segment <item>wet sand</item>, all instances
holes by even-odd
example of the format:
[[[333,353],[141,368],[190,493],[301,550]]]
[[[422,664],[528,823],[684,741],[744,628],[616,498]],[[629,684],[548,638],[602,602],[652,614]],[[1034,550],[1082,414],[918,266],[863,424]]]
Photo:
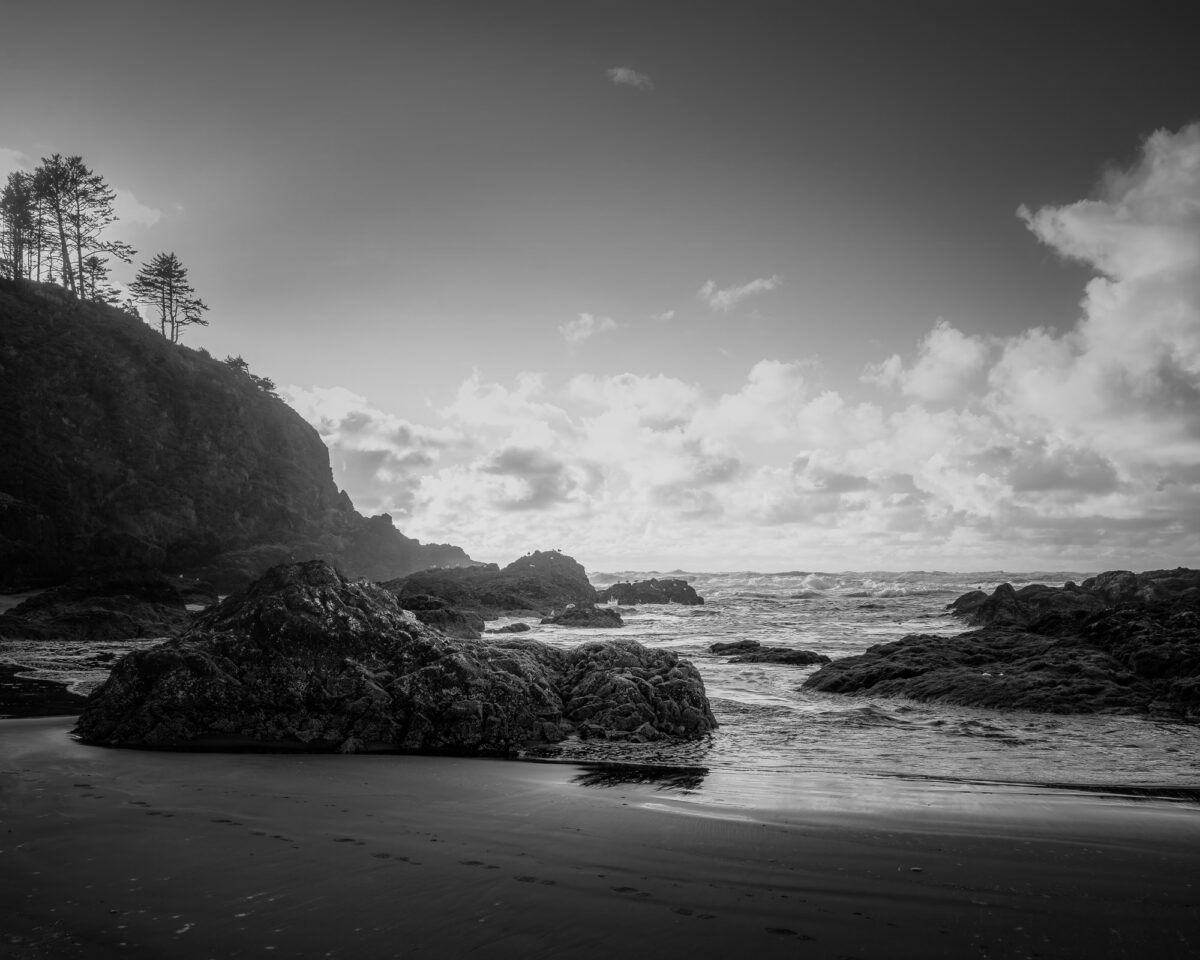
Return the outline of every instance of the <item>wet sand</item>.
[[[636,958],[783,957],[901,960],[908,958],[1182,958],[1200,955],[1200,806],[1049,790],[843,777],[737,778],[715,773],[665,789],[564,765],[434,757],[186,754],[104,750],[69,740],[70,718],[0,720],[0,954],[7,958],[407,957]]]

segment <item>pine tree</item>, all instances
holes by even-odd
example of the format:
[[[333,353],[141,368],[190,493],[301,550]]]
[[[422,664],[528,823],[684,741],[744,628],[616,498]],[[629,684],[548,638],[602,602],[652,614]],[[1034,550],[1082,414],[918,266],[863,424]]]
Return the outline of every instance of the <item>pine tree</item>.
[[[208,322],[202,315],[209,307],[195,296],[195,291],[187,280],[187,270],[173,252],[157,254],[149,263],[144,263],[129,288],[134,299],[157,310],[161,335],[172,342],[179,342],[184,327],[191,325],[207,326]]]
[[[38,241],[38,227],[37,208],[32,175],[19,171],[10,172],[0,198],[0,259],[3,263],[3,273],[13,279],[21,279],[29,276],[34,249]]]

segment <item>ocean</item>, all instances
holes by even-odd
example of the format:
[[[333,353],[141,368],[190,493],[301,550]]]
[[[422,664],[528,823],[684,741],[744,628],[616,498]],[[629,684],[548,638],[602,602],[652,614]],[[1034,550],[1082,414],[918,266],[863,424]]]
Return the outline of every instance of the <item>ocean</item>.
[[[947,614],[945,605],[966,591],[981,588],[989,591],[1002,582],[1059,584],[1088,577],[1085,573],[776,573],[707,573],[623,571],[591,575],[598,589],[619,581],[675,576],[687,579],[706,601],[703,606],[645,605],[623,614],[627,626],[617,631],[557,627],[535,623],[525,636],[562,646],[619,635],[676,651],[699,668],[720,727],[709,739],[682,744],[574,742],[532,752],[531,758],[586,761],[616,761],[712,772],[752,790],[755,774],[777,785],[799,777],[808,781],[828,775],[1116,789],[1147,788],[1200,795],[1200,726],[1120,716],[1058,715],[977,709],[806,691],[800,685],[816,668],[769,664],[733,664],[708,649],[715,642],[747,639],[844,658],[911,633],[954,635],[967,627]],[[127,650],[157,642],[142,640],[94,644],[9,642],[0,653],[0,660],[21,665],[23,675],[60,681],[83,694],[103,682],[114,659]]]

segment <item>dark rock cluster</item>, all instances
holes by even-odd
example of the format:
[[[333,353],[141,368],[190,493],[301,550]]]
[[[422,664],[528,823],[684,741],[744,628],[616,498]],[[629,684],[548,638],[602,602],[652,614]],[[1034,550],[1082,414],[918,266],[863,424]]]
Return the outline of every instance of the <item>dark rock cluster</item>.
[[[705,603],[687,581],[679,578],[653,579],[648,580],[616,583],[598,593],[597,600],[602,603],[614,601],[621,605],[678,603],[688,605],[697,605]]]
[[[987,625],[954,637],[915,635],[869,648],[864,654],[835,661],[818,670],[803,686],[830,692],[901,697],[969,706],[1022,709],[1042,712],[1139,714],[1200,720],[1200,571],[1181,569],[1137,574],[1118,570],[1059,588],[1038,585],[1017,590],[1004,583],[990,595],[977,591],[956,599],[950,608],[970,621]]]
[[[88,700],[74,733],[84,741],[102,745],[174,749],[288,749],[322,751],[441,751],[510,755],[528,743],[556,742],[572,735],[634,741],[701,737],[716,727],[698,671],[669,651],[648,649],[633,641],[590,643],[568,651],[519,637],[457,642],[423,625],[401,607],[392,593],[368,582],[347,580],[324,562],[277,566],[246,591],[197,616],[192,627],[179,638],[124,656],[106,682]]]
[[[618,628],[624,626],[624,622],[618,611],[609,607],[599,607],[592,605],[577,606],[571,605],[565,609],[542,619],[541,623],[572,627],[601,628]]]
[[[557,551],[535,551],[501,568],[494,564],[427,570],[384,582],[382,586],[394,594],[404,607],[415,597],[434,597],[444,602],[447,606],[488,619],[509,615],[535,614],[547,616],[570,605],[589,607],[596,603],[596,594],[582,565],[570,557]]]

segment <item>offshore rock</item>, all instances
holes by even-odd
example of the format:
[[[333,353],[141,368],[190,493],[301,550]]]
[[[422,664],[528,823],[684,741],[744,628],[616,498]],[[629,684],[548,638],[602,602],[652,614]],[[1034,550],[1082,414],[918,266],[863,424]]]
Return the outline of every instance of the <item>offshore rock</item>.
[[[602,603],[613,601],[621,605],[678,603],[688,605],[697,605],[705,603],[687,581],[679,578],[654,579],[632,582],[619,582],[599,592],[597,600]]]
[[[172,749],[270,749],[353,752],[382,750],[512,754],[528,743],[555,742],[571,735],[638,740],[701,737],[716,727],[697,670],[668,651],[649,650],[636,643],[591,644],[565,651],[531,640],[455,641],[418,622],[390,593],[369,582],[348,580],[321,561],[275,567],[244,592],[201,614],[184,636],[126,655],[87,702],[74,733],[85,742],[103,745]]]
[[[709,648],[710,652],[720,654],[732,654],[729,663],[774,663],[799,666],[808,666],[832,662],[828,656],[807,650],[762,645],[759,641],[751,640],[713,643]]]
[[[542,619],[541,623],[572,627],[599,628],[618,628],[624,626],[624,621],[618,612],[612,608],[588,605],[584,606],[569,606],[564,610]]]
[[[997,589],[986,605],[971,594],[967,615],[998,619],[999,623],[953,637],[917,635],[869,648],[864,654],[835,661],[817,671],[803,685],[811,689],[861,695],[892,696],[978,707],[1007,708],[1056,713],[1114,713],[1200,719],[1200,572],[1183,569],[1136,574],[1118,570],[1060,589],[1045,587],[1021,597],[1022,591]],[[1033,605],[1045,612],[1020,626],[1004,622],[1029,618]]]
[[[424,595],[440,598],[450,607],[472,612],[488,620],[507,615],[536,614],[546,616],[569,605],[590,606],[596,602],[596,592],[588,580],[585,569],[574,559],[557,551],[536,551],[500,568],[493,564],[458,568],[425,570],[383,583],[384,588],[395,594],[403,605],[411,596]]]
[[[411,612],[424,624],[434,627],[449,636],[460,639],[479,639],[484,629],[484,619],[477,614],[453,608],[440,598],[423,595],[408,596],[400,601],[400,606]]]

